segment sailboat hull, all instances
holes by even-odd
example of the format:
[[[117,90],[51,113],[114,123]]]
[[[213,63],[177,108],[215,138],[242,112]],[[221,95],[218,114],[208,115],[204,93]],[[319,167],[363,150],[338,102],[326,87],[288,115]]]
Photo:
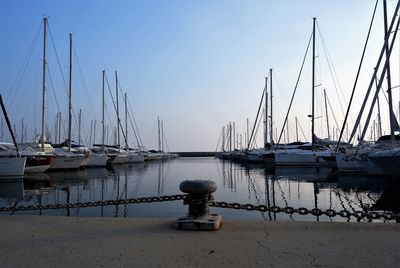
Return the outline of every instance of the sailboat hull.
[[[140,163],[144,162],[144,156],[140,154],[131,154],[130,153],[128,162],[131,163]]]
[[[117,155],[113,158],[111,163],[114,164],[121,164],[128,163],[129,161],[129,155],[125,154],[119,154]]]
[[[28,159],[26,160],[25,173],[38,173],[45,172],[50,166],[53,156],[49,155],[30,155],[25,157]]]
[[[350,157],[343,155],[337,154],[336,157],[336,162],[338,167],[338,171],[342,173],[348,172],[349,173],[355,173],[366,172],[364,168],[362,166],[356,158],[355,160],[355,156],[351,157]]]
[[[279,152],[275,153],[275,165],[284,166],[336,166],[336,161],[333,156],[332,152],[316,152],[308,151],[302,152],[300,151],[296,152],[293,150],[289,150],[286,152]]]
[[[104,154],[90,154],[82,161],[81,165],[84,167],[102,167],[106,166],[107,160],[108,160],[108,156]]]
[[[52,159],[49,170],[78,169],[79,169],[82,161],[83,161],[84,157],[82,156],[66,156],[68,157],[61,156],[57,156]]]
[[[0,177],[15,176],[23,176],[25,169],[26,158],[12,157],[1,157],[0,160]]]

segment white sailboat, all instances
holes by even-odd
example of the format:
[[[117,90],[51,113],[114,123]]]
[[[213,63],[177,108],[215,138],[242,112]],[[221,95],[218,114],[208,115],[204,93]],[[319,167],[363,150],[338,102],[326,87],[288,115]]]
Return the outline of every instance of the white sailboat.
[[[77,147],[76,150],[82,154],[86,157],[82,160],[81,165],[83,167],[105,167],[107,163],[108,159],[107,155],[101,152],[95,152],[86,147]]]
[[[0,144],[0,177],[17,176],[23,176],[25,168],[25,166],[26,158],[18,157],[14,145],[10,143],[6,143],[2,142]]]
[[[125,130],[124,134],[125,144],[125,150],[128,152],[129,156],[128,163],[143,163],[145,159],[144,160],[144,155],[139,152],[140,151],[134,150],[129,148],[128,139],[128,104],[127,95],[125,92]]]
[[[295,149],[283,150],[275,150],[275,165],[292,166],[308,166],[331,165],[335,165],[335,152],[327,146],[316,145],[316,137],[314,129],[315,127],[314,119],[315,119],[314,113],[315,93],[315,29],[316,19],[314,16],[313,20],[312,49],[312,105],[311,124],[312,142],[308,144],[303,145]]]
[[[53,153],[53,149],[50,144],[46,139],[45,130],[45,118],[46,80],[46,67],[47,61],[46,56],[47,56],[46,52],[47,44],[46,40],[47,30],[47,25],[48,21],[47,18],[43,18],[44,39],[43,48],[43,84],[42,107],[42,129],[41,135],[38,141],[29,142],[21,145],[21,156],[25,157],[26,159],[25,173],[38,173],[45,172],[50,166],[50,164],[54,156]]]
[[[55,157],[51,162],[49,170],[53,170],[64,169],[68,170],[75,169],[80,169],[81,163],[84,159],[84,155],[72,151],[72,143],[71,139],[72,127],[72,100],[71,102],[72,94],[72,34],[69,34],[70,55],[69,58],[69,91],[68,102],[69,106],[68,127],[68,133],[67,146],[69,147],[63,146],[54,149],[54,153]]]
[[[88,146],[81,145],[81,132],[80,134],[81,128],[81,111],[80,109],[78,119],[79,117],[78,126],[78,143],[76,143],[72,141],[72,150],[77,153],[85,156],[81,163],[81,167],[87,168],[94,167],[105,167],[107,163],[108,159],[108,155],[103,152],[105,151],[94,149],[94,150],[87,147]]]

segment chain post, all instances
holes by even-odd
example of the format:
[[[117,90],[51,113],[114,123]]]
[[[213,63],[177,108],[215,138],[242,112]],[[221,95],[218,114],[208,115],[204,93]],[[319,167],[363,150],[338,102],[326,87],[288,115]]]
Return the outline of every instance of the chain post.
[[[208,231],[219,230],[221,223],[221,216],[217,214],[211,214],[209,210],[209,205],[213,200],[212,193],[216,191],[217,188],[216,183],[210,180],[186,180],[181,183],[180,186],[181,191],[188,194],[188,198],[183,203],[188,205],[188,213],[186,217],[180,218],[176,220],[175,225],[176,229]]]

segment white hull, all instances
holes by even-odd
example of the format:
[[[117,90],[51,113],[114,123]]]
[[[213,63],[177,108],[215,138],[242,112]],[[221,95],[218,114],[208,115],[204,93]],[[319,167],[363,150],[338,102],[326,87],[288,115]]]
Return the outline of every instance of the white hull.
[[[292,149],[294,150],[284,150],[280,151],[278,150],[275,154],[275,165],[288,166],[311,166],[329,164],[330,162],[323,158],[329,158],[333,156],[332,152],[328,151],[304,151],[298,150]]]
[[[104,154],[90,154],[82,161],[81,165],[85,167],[102,167],[106,166],[107,160],[108,160],[108,156]]]
[[[26,158],[10,157],[1,157],[0,160],[0,177],[13,176],[23,176],[25,168],[25,166]]]
[[[130,155],[129,156],[129,163],[140,163],[144,162],[144,156],[140,154],[132,154]]]
[[[264,162],[263,155],[261,151],[259,150],[252,150],[254,151],[249,151],[245,153],[244,153],[240,156],[239,160],[247,162],[258,162],[256,163]]]
[[[112,161],[111,163],[114,164],[121,164],[128,163],[129,161],[129,155],[127,154],[118,154]]]
[[[79,169],[79,168],[81,165],[82,160],[84,160],[84,157],[82,156],[55,156],[52,160],[50,166],[51,167],[47,170],[67,169]]]

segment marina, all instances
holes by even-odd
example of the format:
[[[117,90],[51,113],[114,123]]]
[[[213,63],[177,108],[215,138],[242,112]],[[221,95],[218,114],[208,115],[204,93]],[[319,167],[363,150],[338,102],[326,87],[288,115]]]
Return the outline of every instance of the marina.
[[[59,171],[24,176],[22,180],[14,182],[1,182],[0,187],[0,207],[79,203],[147,197],[156,197],[180,194],[179,185],[183,180],[208,179],[217,183],[217,190],[214,194],[215,201],[246,204],[300,208],[304,207],[310,210],[316,208],[324,210],[332,209],[338,212],[344,210],[351,212],[360,211],[390,212],[399,213],[399,200],[396,191],[399,181],[386,178],[366,176],[362,174],[349,176],[341,175],[330,177],[333,169],[325,168],[295,168],[279,167],[274,170],[266,169],[261,165],[245,165],[210,157],[182,157],[165,161],[153,161],[135,164],[114,165],[110,168],[89,168],[76,171]],[[187,209],[182,200],[137,204],[127,204],[81,208],[4,212],[3,215],[31,215],[97,217],[157,218],[177,218],[185,214]],[[212,207],[212,211],[223,215],[224,219],[279,221],[315,221],[328,222],[359,221],[353,217],[349,218],[306,215],[237,210]],[[381,222],[385,220],[379,219],[374,222]]]
[[[0,267],[336,267],[397,267],[400,260],[400,49],[400,0],[350,1],[181,1],[106,1],[23,1],[2,0],[0,4],[1,15],[0,76],[0,226],[3,230],[0,241]]]

